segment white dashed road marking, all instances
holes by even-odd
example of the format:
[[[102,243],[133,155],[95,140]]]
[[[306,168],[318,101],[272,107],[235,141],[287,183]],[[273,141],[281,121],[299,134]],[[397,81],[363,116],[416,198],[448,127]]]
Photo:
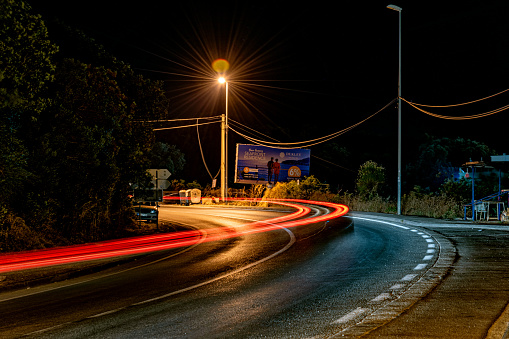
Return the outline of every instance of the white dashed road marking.
[[[390,225],[396,227],[407,230],[421,236],[422,239],[426,241],[427,246],[426,253],[422,260],[427,263],[418,263],[413,269],[413,271],[421,271],[427,268],[432,260],[437,254],[435,249],[437,246],[432,236],[421,231],[408,227],[385,221],[375,220],[365,218],[353,217],[351,218],[377,222]],[[389,288],[389,292],[382,293],[370,301],[371,304],[380,304],[388,301],[394,298],[394,294],[402,293],[406,288],[412,284],[411,282],[421,274],[413,274],[408,274],[401,278],[400,282],[396,283]],[[366,308],[358,307],[349,313],[331,323],[336,325],[345,324],[354,321],[360,321],[367,316],[370,316],[366,313],[373,311],[371,308]]]
[[[358,307],[360,308],[358,308],[354,310],[342,317],[333,322],[335,324],[341,324],[346,323],[355,319],[366,312],[368,309]]]

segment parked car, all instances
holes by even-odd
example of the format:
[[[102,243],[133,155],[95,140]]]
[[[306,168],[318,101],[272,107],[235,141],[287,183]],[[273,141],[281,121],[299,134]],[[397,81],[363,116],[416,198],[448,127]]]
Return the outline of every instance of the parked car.
[[[141,220],[149,222],[157,222],[158,220],[158,211],[157,207],[147,206],[135,206],[134,208],[137,220]]]

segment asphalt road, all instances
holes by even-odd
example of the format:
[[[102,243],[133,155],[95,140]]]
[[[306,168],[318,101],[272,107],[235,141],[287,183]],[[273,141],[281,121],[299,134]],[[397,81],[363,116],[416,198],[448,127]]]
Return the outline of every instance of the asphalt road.
[[[494,335],[497,325],[505,332],[503,312],[509,295],[505,250],[506,232],[497,229],[475,228],[468,224],[435,223],[421,218],[388,218],[382,215],[352,213],[351,217],[342,218],[341,222],[318,224],[247,235],[144,256],[135,261],[91,275],[26,290],[0,293],[0,337],[75,338],[276,338],[407,337],[484,338],[491,328]],[[282,215],[286,212],[188,207],[164,207],[161,214],[161,219],[202,229],[218,227],[238,228],[250,221]]]

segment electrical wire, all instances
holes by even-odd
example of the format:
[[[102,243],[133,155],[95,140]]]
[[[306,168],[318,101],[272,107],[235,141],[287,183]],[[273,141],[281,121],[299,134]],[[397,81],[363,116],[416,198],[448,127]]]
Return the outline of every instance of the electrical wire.
[[[276,141],[280,141],[276,139],[266,135],[260,132],[242,124],[232,119],[229,119],[229,122],[233,122],[234,124],[238,124],[238,125],[255,133],[259,134]],[[328,160],[321,158],[315,155],[311,155],[312,157],[320,160],[329,164],[343,169],[347,171],[349,171],[353,173],[358,173],[355,171],[350,169],[332,162]]]
[[[355,173],[357,173],[357,171],[353,170],[337,164],[325,159],[319,157],[315,155],[311,155],[311,157],[312,157],[327,163],[338,167],[350,172]]]
[[[170,127],[158,128],[154,128],[153,131],[157,131],[174,129],[185,128],[205,125],[212,124],[220,122],[221,121],[212,121],[214,122],[201,123],[186,125]]]
[[[465,116],[448,116],[436,114],[425,110],[419,107],[415,104],[403,98],[401,98],[401,99],[414,108],[426,114],[437,118],[449,120],[468,120],[487,117],[488,116],[499,113],[505,110],[509,109],[509,105],[504,106],[487,112]]]
[[[276,142],[272,142],[258,139],[250,137],[240,132],[229,126],[228,127],[234,132],[248,140],[258,145],[262,146],[283,148],[284,149],[288,149],[297,147],[302,148],[310,147],[321,143],[326,142],[339,136],[349,131],[370,119],[376,115],[384,110],[396,101],[396,99],[393,99],[387,104],[379,110],[373,114],[361,121],[355,124],[344,129],[328,135],[318,138],[310,140],[297,142],[288,143]]]
[[[219,169],[218,173],[213,177],[207,165],[205,160],[203,151],[200,138],[198,122],[198,119],[196,119],[197,121],[196,128],[198,141],[202,160],[207,171],[209,175],[212,180],[216,179],[217,177],[220,173],[221,169]]]
[[[478,102],[494,97],[498,95],[506,92],[509,91],[509,88],[505,90],[501,91],[492,95],[479,99],[463,103],[448,105],[429,105],[414,103],[411,104],[413,105],[422,107],[439,108],[455,107],[470,104],[477,102]],[[408,101],[403,98],[400,99],[405,100],[408,104]]]
[[[265,137],[273,140],[279,142],[279,140],[267,135],[260,132],[254,129],[244,125],[239,122],[234,120],[230,118],[228,121],[230,122],[228,123],[233,123],[238,125],[240,126],[236,128],[246,129],[245,130],[251,131]]]
[[[208,120],[217,119],[221,117],[220,115],[218,116],[205,117],[193,118],[184,118],[165,120],[155,120],[145,121],[143,122],[151,123],[170,122],[186,121],[195,120]]]

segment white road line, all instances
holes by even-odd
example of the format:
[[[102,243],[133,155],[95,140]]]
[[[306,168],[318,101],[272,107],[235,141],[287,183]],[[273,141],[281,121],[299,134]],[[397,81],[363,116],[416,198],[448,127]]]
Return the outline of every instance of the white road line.
[[[419,264],[413,269],[416,270],[420,270],[424,269],[427,265],[428,264]]]
[[[387,224],[396,227],[401,228],[406,230],[410,230],[410,228],[405,226],[400,225],[393,223],[385,221],[372,219],[359,217],[351,217],[349,218],[364,220],[373,222]]]
[[[238,269],[228,273],[192,286],[187,287],[183,289],[171,292],[167,294],[156,297],[132,304],[133,305],[140,305],[163,299],[168,298],[168,297],[192,290],[205,285],[209,284],[237,273],[257,265],[261,263],[271,259],[287,250],[296,242],[296,238],[294,234],[290,230],[280,227],[284,230],[290,235],[290,241],[285,247],[274,253],[268,256],[250,264],[244,266]]]
[[[375,298],[370,301],[372,302],[380,302],[388,299],[391,298],[391,294],[389,293],[382,293],[376,297]]]
[[[398,283],[394,285],[389,288],[391,290],[395,290],[400,289],[406,286],[405,284],[400,284]]]
[[[120,308],[117,309],[113,310],[112,310],[97,314],[88,317],[86,317],[90,319],[99,317],[110,314],[115,313],[124,309],[126,308],[124,307]]]
[[[432,236],[421,231],[389,222],[358,217],[351,217],[351,218],[381,223],[389,225],[408,230],[419,235],[426,241],[427,245],[426,255],[421,259],[424,261],[430,261],[434,257],[435,249],[437,246]],[[333,324],[339,324],[346,323],[355,319],[370,309],[363,308],[359,307],[358,308],[339,319],[333,322]],[[397,283],[390,287],[389,290],[398,293],[396,290],[400,290],[408,286],[407,282],[411,282],[421,274],[406,274],[400,281],[405,283]],[[391,293],[382,293],[370,301],[371,303],[381,302],[393,297]],[[426,263],[421,263],[414,267],[413,271],[419,271],[424,269],[429,265]]]
[[[414,279],[416,276],[417,278],[417,274],[409,274],[407,275],[400,280],[403,281],[410,281]]]
[[[210,280],[176,291],[163,295],[132,304],[128,306],[121,308],[104,312],[86,317],[90,319],[110,314],[115,313],[126,308],[130,306],[140,305],[151,302],[166,298],[170,296],[185,292],[211,283],[227,277],[257,265],[261,263],[271,259],[287,250],[296,242],[296,238],[294,234],[288,229],[281,227],[281,229],[285,230],[290,236],[290,240],[288,244],[284,247],[278,251],[266,257],[228,273]],[[69,324],[70,323],[65,323],[49,328],[44,329],[30,333],[24,335],[28,336],[49,331],[56,328]],[[147,264],[140,266],[141,267],[146,266]],[[124,272],[131,269],[128,269],[121,272]]]
[[[334,321],[333,324],[341,324],[346,323],[353,320],[367,311],[369,309],[357,307],[359,308],[357,308],[344,316]]]

